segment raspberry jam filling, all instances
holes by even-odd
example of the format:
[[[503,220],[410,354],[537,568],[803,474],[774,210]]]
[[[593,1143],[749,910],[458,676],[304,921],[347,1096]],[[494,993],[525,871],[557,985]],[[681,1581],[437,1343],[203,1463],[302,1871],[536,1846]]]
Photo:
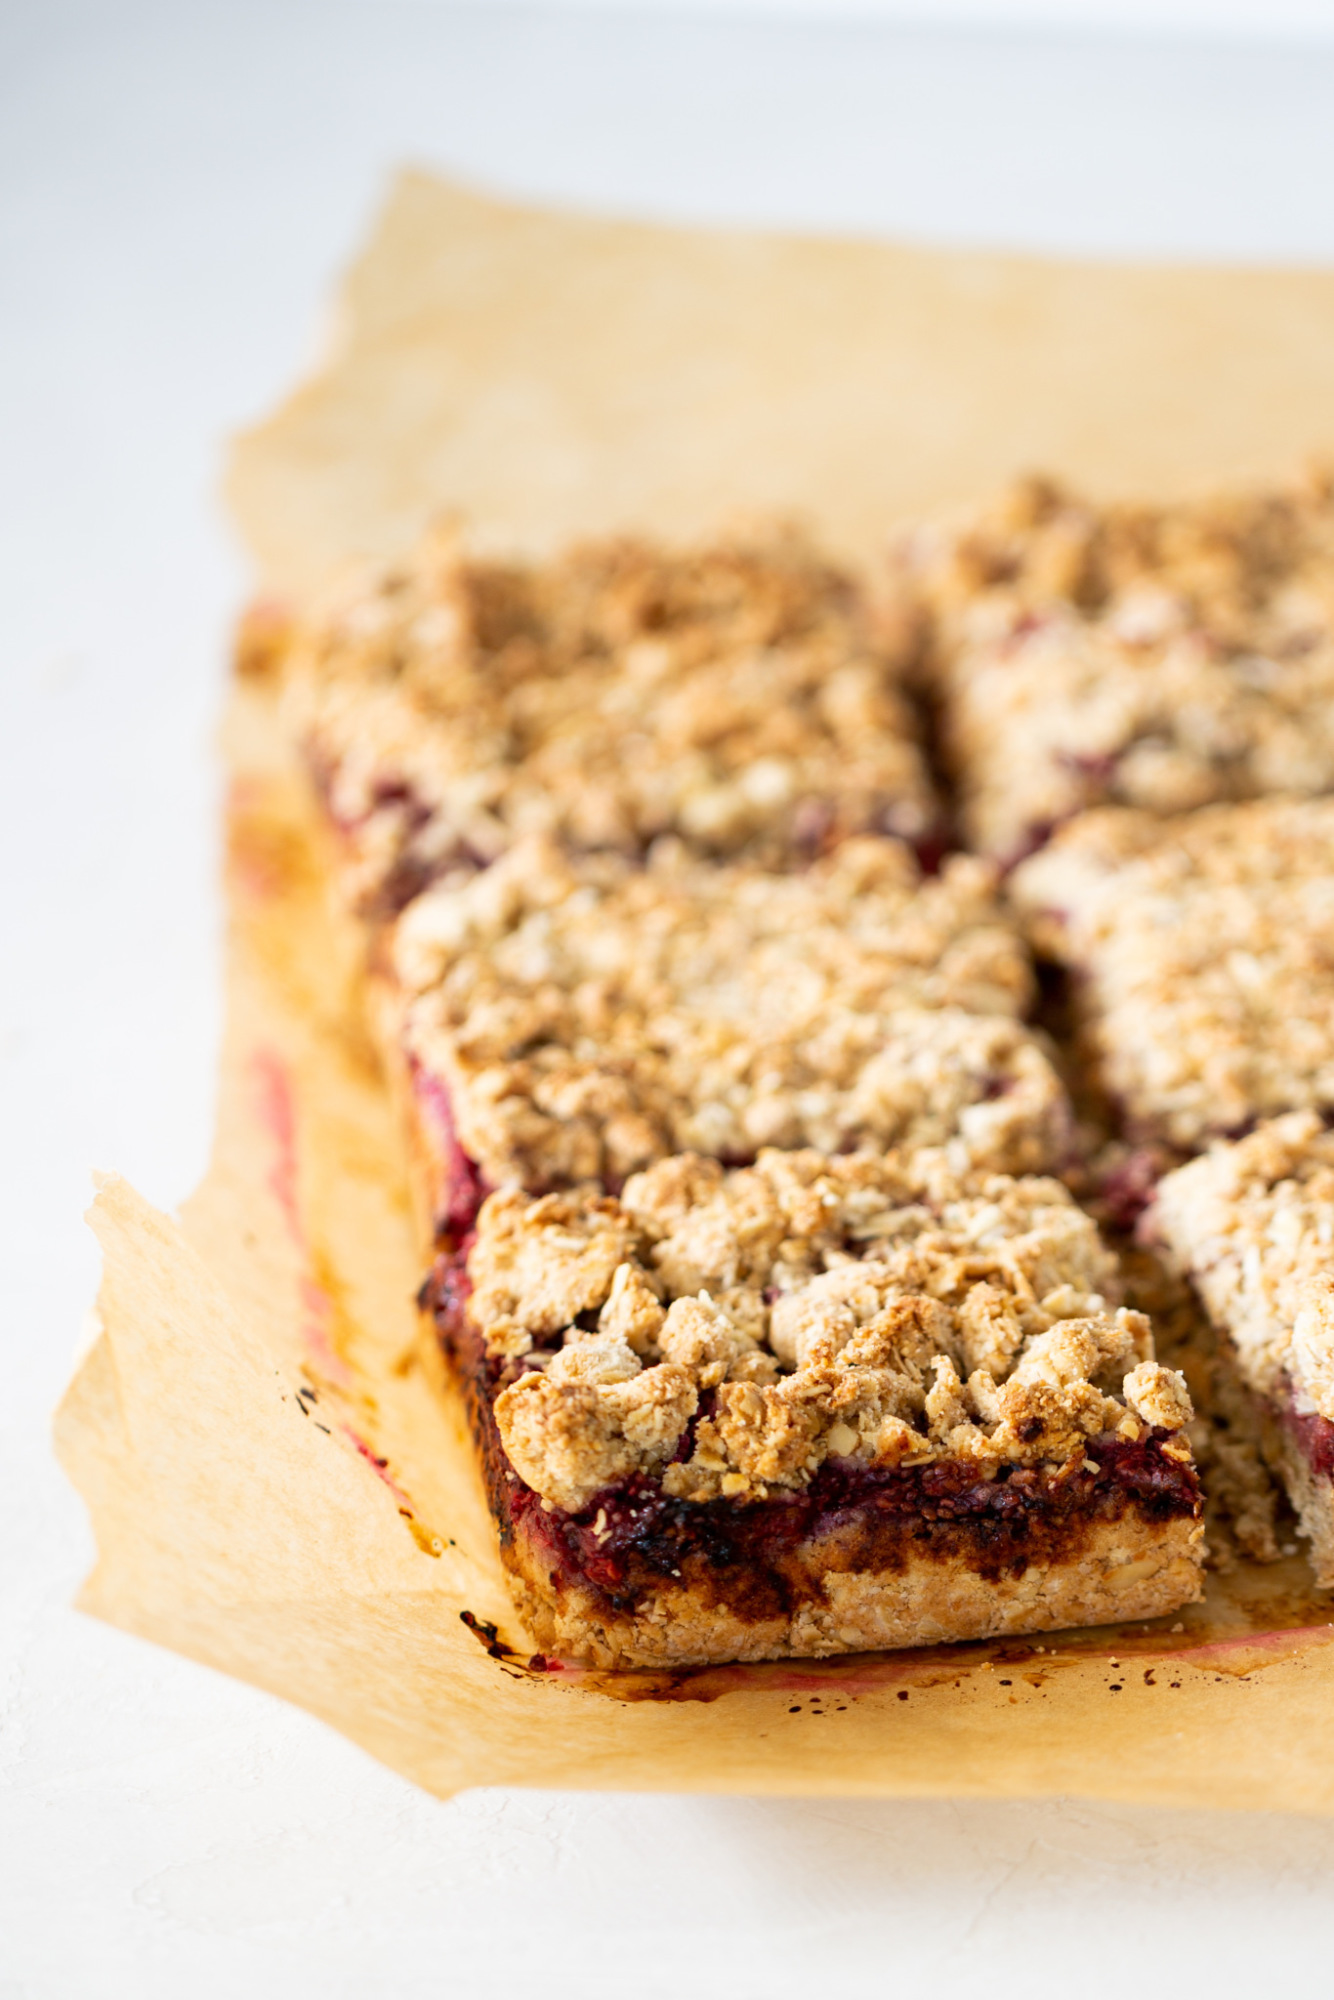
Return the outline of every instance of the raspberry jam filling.
[[[600,1495],[576,1517],[546,1510],[532,1491],[518,1483],[510,1495],[511,1515],[546,1552],[560,1581],[585,1580],[619,1605],[676,1576],[705,1573],[724,1583],[729,1569],[778,1589],[803,1543],[819,1542],[838,1551],[833,1567],[849,1570],[900,1571],[914,1555],[967,1560],[988,1582],[1019,1575],[1033,1562],[1072,1555],[1095,1521],[1115,1521],[1130,1507],[1157,1524],[1194,1513],[1197,1498],[1193,1474],[1158,1449],[1159,1437],[1135,1445],[1107,1436],[1089,1445],[1089,1461],[1099,1468],[1002,1468],[1003,1475],[986,1481],[958,1462],[884,1471],[856,1461],[826,1461],[806,1488],[744,1503],[723,1500],[695,1503],[671,1499],[652,1481],[633,1481]]]
[[[1274,1401],[1281,1420],[1314,1473],[1318,1476],[1334,1480],[1334,1424],[1315,1412],[1302,1412],[1297,1409],[1291,1385],[1285,1379]]]
[[[1098,1183],[1098,1191],[1109,1226],[1130,1235],[1151,1204],[1161,1170],[1161,1161],[1151,1148],[1141,1147],[1132,1151],[1116,1165],[1102,1175]]]
[[[461,1238],[471,1230],[482,1202],[490,1190],[475,1161],[464,1150],[458,1138],[449,1091],[441,1078],[414,1058],[410,1059],[411,1085],[424,1129],[430,1134],[430,1149],[435,1178],[433,1193],[437,1237]]]
[[[1194,1468],[1163,1452],[1166,1434],[1155,1431],[1135,1444],[1111,1434],[1088,1441],[1083,1463],[1028,1468],[1004,1466],[990,1479],[956,1460],[887,1470],[852,1459],[827,1459],[807,1487],[753,1500],[683,1501],[664,1494],[657,1481],[639,1476],[599,1494],[576,1515],[551,1508],[515,1474],[504,1452],[491,1409],[498,1393],[526,1365],[489,1356],[464,1311],[470,1287],[463,1250],[439,1258],[421,1296],[463,1387],[503,1545],[519,1536],[541,1556],[556,1587],[592,1590],[619,1612],[680,1579],[696,1593],[748,1619],[788,1614],[794,1601],[820,1593],[819,1578],[831,1570],[893,1573],[922,1558],[965,1562],[988,1582],[1021,1575],[1032,1563],[1073,1560],[1098,1525],[1117,1521],[1130,1512],[1156,1525],[1198,1514],[1201,1492]],[[690,1456],[693,1422],[676,1456]]]
[[[357,816],[338,811],[333,800],[337,770],[336,761],[308,746],[307,763],[317,795],[330,822],[345,843],[353,850],[369,819],[391,810],[399,821],[398,851],[363,908],[363,914],[374,921],[390,921],[430,884],[443,865],[442,861],[428,861],[415,851],[413,843],[432,820],[432,810],[406,780],[384,776],[375,784],[367,810]]]

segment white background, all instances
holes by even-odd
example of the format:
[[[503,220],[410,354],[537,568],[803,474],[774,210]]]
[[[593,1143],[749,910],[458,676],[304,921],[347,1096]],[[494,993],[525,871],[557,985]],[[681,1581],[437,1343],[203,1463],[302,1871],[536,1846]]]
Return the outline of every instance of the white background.
[[[97,1269],[80,1217],[92,1165],[116,1165],[170,1206],[204,1167],[218,1011],[217,780],[208,745],[243,568],[215,502],[222,439],[275,400],[314,351],[327,292],[399,159],[439,163],[495,188],[651,214],[878,230],[922,238],[1095,252],[1334,261],[1334,17],[1328,4],[970,0],[913,10],[886,0],[739,12],[458,8],[423,0],[232,0],[86,5],[0,5],[0,697],[0,1128],[4,1141],[0,1444],[0,2000],[460,1994],[505,1988],[551,1995],[867,1993],[1153,1995],[1186,1980],[1216,1996],[1330,1981],[1334,1824],[1095,1807],[803,1803],[488,1793],[441,1805],[418,1795],[303,1715],[79,1618],[65,1607],[91,1554],[84,1518],[50,1462],[45,1432]],[[1098,25],[1117,15],[1153,30],[1120,40]]]

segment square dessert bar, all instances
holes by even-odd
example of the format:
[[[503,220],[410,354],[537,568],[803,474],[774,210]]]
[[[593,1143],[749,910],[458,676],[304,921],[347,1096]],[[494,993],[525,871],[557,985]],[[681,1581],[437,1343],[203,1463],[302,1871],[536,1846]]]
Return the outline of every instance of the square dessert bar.
[[[865,1145],[947,1145],[952,1163],[1026,1172],[1064,1165],[1074,1145],[1067,1096],[1039,1039],[1018,1020],[1034,993],[1025,944],[997,903],[990,864],[959,855],[926,879],[906,844],[864,836],[799,872],[773,875],[749,863],[697,861],[678,843],[660,843],[647,867],[613,856],[572,858],[544,838],[523,840],[488,870],[429,888],[403,912],[388,942],[386,977],[378,983],[381,1041],[408,1108],[422,1218],[433,1231],[467,1229],[482,1191],[515,1181],[534,1193],[595,1179],[612,1188],[661,1157],[691,1149],[739,1165],[767,1145],[849,1151]]]
[[[1334,1134],[1309,1110],[1272,1120],[1237,1142],[1225,1143],[1163,1178],[1145,1222],[1192,1281],[1215,1327],[1230,1343],[1240,1372],[1257,1403],[1264,1454],[1284,1483],[1310,1547],[1319,1583],[1334,1587]]]
[[[731,1170],[693,1154],[666,1159],[628,1180],[619,1200],[588,1189],[536,1198],[510,1188],[487,1199],[472,1241],[439,1259],[422,1295],[465,1392],[517,1609],[542,1649],[598,1666],[662,1666],[915,1645],[1160,1615],[1199,1595],[1203,1535],[1200,1491],[1183,1428],[1191,1413],[1183,1377],[1155,1363],[1148,1319],[1115,1306],[1117,1271],[1093,1224],[1055,1180],[953,1173],[941,1154],[842,1155],[764,1150],[752,1167]]]
[[[961,791],[961,824],[970,844],[1009,862],[1041,843],[1053,827],[1084,809],[1109,802],[1165,813],[1282,792],[1311,795],[1334,790],[1334,484],[1315,477],[1303,485],[1163,506],[1094,506],[1044,481],[1027,481],[971,523],[907,536],[898,552],[896,590],[918,600],[946,760]]]
[[[1277,800],[1208,808],[1169,822],[1130,810],[1107,809],[1083,815],[1013,873],[1010,886],[1040,948],[1071,968],[1077,1017],[1103,1085],[1122,1115],[1128,1136],[1190,1153],[1215,1136],[1236,1136],[1259,1119],[1292,1109],[1334,1109],[1334,800]]]
[[[776,867],[802,863],[851,832],[888,832],[922,843],[934,838],[938,812],[912,712],[852,580],[791,533],[671,552],[631,539],[584,546],[547,563],[505,563],[468,557],[455,538],[438,533],[409,562],[356,581],[287,635],[283,667],[290,713],[345,851],[349,894],[369,914],[390,913],[446,869],[489,864],[523,834],[549,833],[574,849],[641,854],[660,835],[675,834],[710,856],[746,855]]]

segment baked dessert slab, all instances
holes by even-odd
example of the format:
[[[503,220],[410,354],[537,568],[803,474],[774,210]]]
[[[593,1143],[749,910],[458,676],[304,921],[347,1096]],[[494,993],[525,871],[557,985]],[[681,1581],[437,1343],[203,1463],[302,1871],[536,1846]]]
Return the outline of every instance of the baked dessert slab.
[[[1068,966],[1083,1049],[1130,1138],[1189,1154],[1218,1136],[1237,1136],[1259,1120],[1296,1109],[1334,1110],[1334,800],[1275,800],[1208,808],[1167,822],[1142,812],[1110,808],[1082,815],[1015,871],[1008,886],[1040,951]]]
[[[1301,483],[1161,506],[1094,504],[1046,480],[1023,481],[969,521],[908,534],[897,551],[896,593],[917,602],[929,680],[939,704],[944,755],[960,792],[960,819],[969,844],[1010,862],[1041,843],[1054,827],[1088,807],[1114,803],[1170,815],[1210,803],[1287,793],[1314,795],[1334,790],[1334,483],[1315,473]]]
[[[522,841],[488,870],[423,891],[396,923],[378,993],[389,1064],[405,1065],[409,1112],[425,1174],[424,1214],[435,1228],[466,1229],[483,1190],[514,1182],[535,1193],[595,1179],[612,1189],[656,1159],[691,1149],[737,1165],[768,1145],[849,1151],[861,1146],[945,1144],[955,1165],[1022,1171],[1059,1166],[1073,1145],[1068,1100],[1041,1041],[1017,1019],[1034,999],[1028,948],[998,903],[990,865],[959,855],[927,879],[904,842],[855,837],[803,871],[774,875],[750,863],[699,862],[678,842],[660,844],[646,867],[617,856],[571,857],[541,836]]]
[[[1217,1145],[1208,1153],[1163,1178],[1146,1222],[1194,1285],[1219,1334],[1227,1340],[1259,1414],[1264,1454],[1288,1491],[1321,1585],[1334,1587],[1334,1131],[1308,1110],[1267,1122],[1239,1141]]]
[[[422,1300],[465,1391],[517,1610],[544,1651],[597,1666],[667,1666],[925,1644],[1165,1614],[1199,1595],[1202,1538],[1200,1491],[1183,1429],[1191,1410],[1183,1378],[1153,1361],[1149,1321],[1115,1305],[1116,1267],[1091,1222],[1055,1180],[955,1173],[940,1152],[838,1155],[766,1150],[746,1169],[687,1154],[658,1162],[613,1198],[591,1188],[534,1198],[510,1188],[486,1200],[473,1238],[438,1258]]]
[[[772,867],[799,865],[851,833],[886,832],[928,845],[937,834],[938,812],[911,705],[900,688],[893,648],[877,643],[860,589],[796,534],[777,532],[672,551],[629,538],[580,547],[546,562],[507,562],[468,555],[452,530],[430,536],[411,561],[356,578],[285,633],[281,663],[291,725],[302,742],[344,853],[344,884],[354,904],[373,917],[391,913],[447,869],[489,864],[525,833],[547,832],[572,849],[641,855],[660,836],[674,834],[708,856],[745,855]],[[256,657],[274,658],[271,633],[258,639]]]
[[[1139,1228],[1128,1238],[1118,1231],[1114,1239],[1127,1305],[1145,1313],[1153,1324],[1156,1359],[1184,1375],[1195,1412],[1189,1431],[1194,1460],[1204,1493],[1207,1565],[1216,1575],[1234,1572],[1240,1564],[1271,1564],[1296,1551],[1285,1525],[1287,1511],[1280,1486],[1263,1456],[1255,1401],[1240,1376],[1231,1342],[1214,1327],[1191,1283],[1164,1248]]]

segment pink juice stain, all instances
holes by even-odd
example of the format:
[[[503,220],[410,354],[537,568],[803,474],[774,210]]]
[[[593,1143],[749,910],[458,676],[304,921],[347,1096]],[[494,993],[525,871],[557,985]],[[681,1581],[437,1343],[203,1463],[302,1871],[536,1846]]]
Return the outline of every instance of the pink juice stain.
[[[350,1381],[350,1369],[333,1344],[331,1333],[334,1317],[334,1303],[310,1271],[310,1249],[300,1211],[297,1192],[297,1121],[295,1097],[287,1064],[271,1049],[258,1049],[250,1057],[258,1120],[273,1144],[274,1156],[265,1182],[282,1214],[292,1242],[306,1265],[298,1289],[302,1310],[301,1337],[314,1366],[337,1385],[344,1386]]]
[[[388,1469],[388,1461],[377,1455],[367,1441],[363,1438],[349,1425],[341,1424],[340,1429],[359,1454],[370,1466],[380,1480],[389,1490],[404,1511],[412,1511],[412,1503],[409,1497],[394,1479]]]

